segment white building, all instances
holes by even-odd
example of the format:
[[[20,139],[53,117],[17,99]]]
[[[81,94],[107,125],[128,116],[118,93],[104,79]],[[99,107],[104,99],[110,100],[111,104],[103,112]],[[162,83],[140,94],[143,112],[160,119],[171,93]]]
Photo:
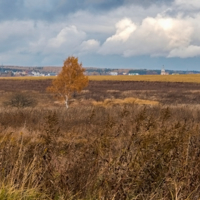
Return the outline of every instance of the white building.
[[[127,75],[139,75],[139,73],[130,73]]]
[[[116,72],[110,72],[110,76],[111,75],[115,76],[119,74]]]

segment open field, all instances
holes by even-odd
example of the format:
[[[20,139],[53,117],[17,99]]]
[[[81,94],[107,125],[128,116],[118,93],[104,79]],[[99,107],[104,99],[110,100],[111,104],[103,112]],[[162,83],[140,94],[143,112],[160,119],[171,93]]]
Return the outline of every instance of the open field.
[[[186,199],[191,200],[200,200],[200,128],[199,124],[200,118],[200,83],[127,81],[90,81],[89,85],[79,94],[75,94],[67,111],[64,105],[57,102],[51,94],[46,93],[46,89],[51,83],[51,79],[39,80],[26,80],[0,79],[0,86],[0,199],[39,200],[63,200],[67,199],[74,200],[178,200]],[[8,101],[14,93],[21,94],[26,94],[37,101],[38,105],[28,108],[15,108],[5,106],[4,102]]]
[[[103,101],[106,99],[123,99],[132,97],[133,98],[137,98],[145,100],[156,101],[160,102],[162,104],[172,105],[181,104],[199,104],[200,100],[200,83],[189,83],[159,82],[131,81],[90,81],[88,86],[81,94],[77,94],[73,97],[74,101],[82,102],[86,103],[92,101]],[[42,80],[21,80],[5,79],[0,79],[0,105],[3,100],[13,92],[25,92],[36,97],[40,98],[40,103],[45,106],[49,105],[53,105],[55,100],[50,94],[46,93],[46,88],[50,85],[52,80],[48,79]]]
[[[190,74],[186,75],[142,75],[130,76],[126,75],[110,76],[89,76],[89,80],[98,81],[141,81],[160,82],[185,82],[196,83],[200,83],[200,74]],[[49,79],[53,79],[56,77],[5,77],[1,77],[0,80],[2,79],[6,79],[25,80],[40,80]]]
[[[142,75],[130,76],[126,75],[110,76],[89,76],[90,81],[91,80],[100,81],[108,80],[117,81],[140,81],[163,82],[187,82],[196,83],[200,83],[200,76],[199,74],[195,75],[197,74],[193,75]]]

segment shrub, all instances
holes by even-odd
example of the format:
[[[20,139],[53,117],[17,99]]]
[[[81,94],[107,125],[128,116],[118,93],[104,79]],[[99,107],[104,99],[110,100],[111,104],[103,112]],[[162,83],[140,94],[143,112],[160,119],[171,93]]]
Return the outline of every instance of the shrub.
[[[32,97],[28,96],[27,94],[21,93],[14,93],[16,94],[12,94],[8,100],[3,103],[6,106],[14,107],[18,108],[33,107],[37,105],[37,101]]]

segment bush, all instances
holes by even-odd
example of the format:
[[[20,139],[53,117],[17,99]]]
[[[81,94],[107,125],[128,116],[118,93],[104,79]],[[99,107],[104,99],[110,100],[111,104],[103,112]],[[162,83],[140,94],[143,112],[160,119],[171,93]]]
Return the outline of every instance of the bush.
[[[9,100],[4,102],[3,104],[6,106],[14,107],[19,108],[31,107],[35,107],[37,105],[37,101],[32,97],[28,96],[27,94],[21,93],[14,93],[16,94],[12,94],[9,99]]]

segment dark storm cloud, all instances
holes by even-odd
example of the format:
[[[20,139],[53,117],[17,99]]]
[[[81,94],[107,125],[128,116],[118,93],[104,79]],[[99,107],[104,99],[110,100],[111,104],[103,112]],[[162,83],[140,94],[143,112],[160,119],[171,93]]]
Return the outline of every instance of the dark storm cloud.
[[[152,5],[163,4],[169,3],[173,0],[72,0],[17,0],[0,0],[0,21],[6,20],[19,19],[24,19],[45,20],[50,21],[77,11],[80,10],[87,10],[91,12],[102,12],[117,8],[121,6],[138,5],[144,7],[148,7]]]

